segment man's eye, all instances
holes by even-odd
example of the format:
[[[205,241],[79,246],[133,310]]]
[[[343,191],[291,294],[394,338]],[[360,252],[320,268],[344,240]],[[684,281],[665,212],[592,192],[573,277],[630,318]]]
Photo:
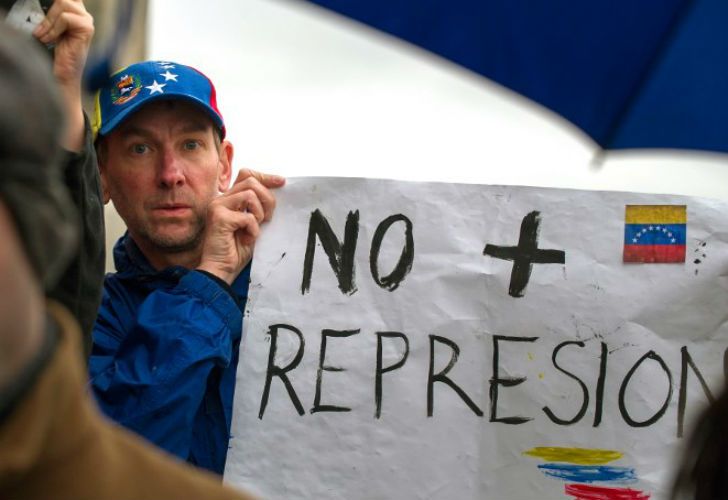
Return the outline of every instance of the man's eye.
[[[185,141],[183,146],[185,150],[192,151],[198,149],[200,146],[199,142],[194,140],[188,140],[190,141]]]
[[[145,144],[133,144],[132,149],[133,153],[138,154],[143,154],[149,151],[149,147]]]

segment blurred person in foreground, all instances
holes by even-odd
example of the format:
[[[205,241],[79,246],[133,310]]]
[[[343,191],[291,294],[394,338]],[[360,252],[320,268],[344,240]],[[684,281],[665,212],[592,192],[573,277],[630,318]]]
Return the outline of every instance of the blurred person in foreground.
[[[41,42],[33,44],[39,48],[46,44],[51,49],[40,49],[46,52],[46,66],[51,68],[66,119],[66,126],[60,137],[63,149],[58,159],[62,166],[58,172],[76,208],[74,217],[78,217],[76,227],[80,243],[75,248],[70,245],[35,245],[29,256],[33,264],[53,254],[70,254],[70,261],[57,269],[51,269],[50,278],[56,283],[47,289],[47,294],[64,305],[80,323],[85,357],[90,354],[91,334],[100,302],[105,260],[105,242],[103,212],[103,204],[100,193],[100,181],[90,127],[82,109],[82,80],[85,63],[94,31],[93,20],[86,10],[81,0],[58,0],[52,3],[45,19],[37,1],[18,0],[11,7],[13,25],[18,25],[18,21],[28,21],[22,29],[29,31],[35,26],[29,21],[39,15],[42,20],[32,34]],[[25,132],[32,135],[34,126],[40,126],[44,116],[44,99],[35,103],[35,108],[16,108],[16,115],[6,115],[5,119],[24,120],[30,122]],[[35,209],[51,220],[61,207],[47,203]],[[49,224],[45,230],[60,233],[62,228]],[[16,95],[22,88],[4,90],[5,95]],[[31,217],[31,211],[14,213],[16,217]],[[27,232],[22,235],[27,238],[40,238],[36,232]],[[21,199],[25,193],[16,189],[10,195]],[[40,155],[44,144],[37,144],[33,154]]]
[[[217,477],[192,468],[147,445],[135,435],[103,419],[86,392],[79,326],[72,314],[60,304],[43,296],[57,288],[69,264],[76,256],[79,228],[73,202],[65,187],[60,133],[66,130],[57,87],[50,73],[48,60],[27,40],[0,24],[0,241],[0,416],[0,499],[156,499],[165,498],[244,499],[249,497],[220,485]]]
[[[728,499],[728,385],[719,397],[703,413],[696,421],[692,434],[686,443],[682,463],[674,485],[672,500],[717,500]]]
[[[128,229],[113,248],[117,272],[106,276],[101,307],[93,334],[93,347],[89,365],[93,391],[102,410],[111,418],[173,454],[200,467],[222,474],[227,456],[237,364],[253,246],[264,222],[271,219],[275,204],[273,189],[284,185],[284,178],[243,169],[231,186],[233,152],[217,102],[214,84],[198,70],[175,62],[149,61],[131,65],[113,74],[97,95],[94,127],[104,200],[112,201]]]

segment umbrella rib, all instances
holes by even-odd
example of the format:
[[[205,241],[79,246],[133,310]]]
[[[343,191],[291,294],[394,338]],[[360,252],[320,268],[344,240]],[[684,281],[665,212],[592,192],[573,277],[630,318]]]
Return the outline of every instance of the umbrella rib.
[[[634,89],[626,100],[620,111],[615,117],[606,132],[603,147],[605,149],[610,149],[618,131],[627,115],[641,95],[651,75],[667,51],[666,48],[674,39],[679,26],[682,20],[686,18],[690,9],[693,8],[696,2],[695,0],[687,0],[676,10],[672,20],[665,34],[660,42],[657,46],[652,57],[634,86]]]

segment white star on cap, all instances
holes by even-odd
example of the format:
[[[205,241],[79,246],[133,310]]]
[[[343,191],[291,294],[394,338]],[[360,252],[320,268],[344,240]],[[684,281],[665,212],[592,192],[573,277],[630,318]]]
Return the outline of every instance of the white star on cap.
[[[177,78],[179,75],[174,74],[170,73],[168,69],[167,70],[165,73],[160,73],[160,75],[164,77],[166,82],[167,81],[172,80],[172,81],[177,82]]]
[[[153,84],[149,86],[144,87],[150,90],[150,95],[152,95],[156,93],[164,93],[163,88],[167,85],[165,84],[159,84],[155,79],[153,83]]]

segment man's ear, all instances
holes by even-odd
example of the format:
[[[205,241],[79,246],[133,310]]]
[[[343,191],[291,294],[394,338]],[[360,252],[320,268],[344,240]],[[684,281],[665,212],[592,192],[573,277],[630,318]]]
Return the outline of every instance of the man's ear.
[[[232,143],[226,140],[223,140],[219,149],[219,161],[218,188],[219,192],[225,192],[229,189],[232,177],[232,165],[234,150]]]

